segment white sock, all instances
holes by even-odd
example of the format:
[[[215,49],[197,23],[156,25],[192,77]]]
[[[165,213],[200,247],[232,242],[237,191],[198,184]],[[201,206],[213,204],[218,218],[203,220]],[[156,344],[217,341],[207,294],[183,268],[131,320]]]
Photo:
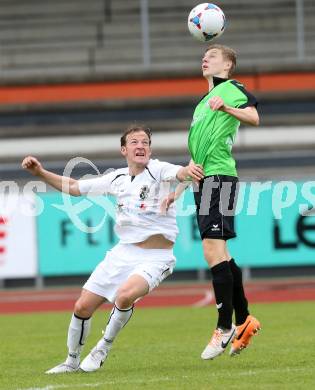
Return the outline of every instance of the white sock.
[[[67,364],[78,365],[80,358],[80,353],[82,348],[89,333],[90,329],[91,322],[91,318],[84,319],[77,316],[73,314],[69,325],[68,334],[67,344],[68,350]]]
[[[100,340],[98,344],[98,348],[103,349],[103,348],[107,349],[111,348],[112,343],[119,332],[127,323],[131,317],[133,312],[133,307],[126,309],[119,309],[115,304],[109,318],[104,334],[104,338]]]

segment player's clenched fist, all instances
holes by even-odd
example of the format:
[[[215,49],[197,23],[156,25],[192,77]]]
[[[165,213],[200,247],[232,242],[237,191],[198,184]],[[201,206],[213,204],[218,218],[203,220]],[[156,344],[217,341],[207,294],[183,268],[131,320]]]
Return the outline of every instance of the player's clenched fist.
[[[208,102],[210,107],[213,111],[219,110],[223,111],[225,107],[224,102],[222,98],[218,96],[215,96],[208,100]]]
[[[28,157],[25,157],[21,164],[22,168],[26,169],[34,175],[39,175],[43,168],[41,164],[35,157],[31,156],[26,156]]]
[[[197,182],[203,179],[204,177],[203,167],[199,164],[196,164],[191,160],[188,167],[188,177],[189,175],[192,179],[192,180]]]

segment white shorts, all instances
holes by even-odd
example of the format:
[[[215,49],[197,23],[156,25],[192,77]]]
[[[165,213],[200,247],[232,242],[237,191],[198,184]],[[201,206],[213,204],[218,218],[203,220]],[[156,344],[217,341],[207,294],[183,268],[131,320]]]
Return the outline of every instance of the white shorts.
[[[132,275],[139,275],[147,281],[150,291],[156,287],[168,276],[173,272],[176,260],[171,249],[143,249],[133,244],[117,244],[113,249],[107,252],[104,260],[99,263],[83,287],[85,289],[91,292],[104,297],[110,302],[114,303],[117,295],[117,291],[122,284]]]

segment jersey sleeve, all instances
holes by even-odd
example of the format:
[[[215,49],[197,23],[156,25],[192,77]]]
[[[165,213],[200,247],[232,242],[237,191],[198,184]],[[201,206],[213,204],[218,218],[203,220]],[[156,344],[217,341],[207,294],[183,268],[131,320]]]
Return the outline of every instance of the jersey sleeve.
[[[161,181],[178,181],[177,176],[178,171],[183,167],[179,165],[175,165],[167,162],[162,162],[161,161],[160,174]]]
[[[247,98],[247,101],[243,103],[237,103],[235,107],[238,108],[244,108],[248,107],[253,106],[257,108],[258,104],[258,102],[255,96],[246,90],[243,84],[242,84],[235,80],[233,80],[232,83],[235,87],[239,89],[244,96],[244,98]]]
[[[114,171],[104,175],[89,179],[83,179],[78,181],[79,189],[81,195],[91,195],[95,196],[111,194],[111,184],[115,174],[115,172]]]

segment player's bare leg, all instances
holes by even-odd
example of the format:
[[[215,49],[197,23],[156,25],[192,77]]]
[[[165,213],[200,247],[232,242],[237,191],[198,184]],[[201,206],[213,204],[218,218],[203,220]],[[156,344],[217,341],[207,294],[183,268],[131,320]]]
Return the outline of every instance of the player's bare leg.
[[[81,363],[80,368],[82,371],[89,372],[95,371],[101,367],[107,357],[112,346],[113,342],[120,331],[127,323],[131,317],[133,312],[133,305],[136,300],[149,292],[149,287],[147,281],[139,275],[131,275],[128,279],[118,290],[114,306],[111,313],[104,333],[104,337],[100,339],[96,346],[91,351],[87,357]]]
[[[64,363],[62,363],[51,369],[45,372],[48,374],[56,374],[70,372],[74,372],[79,369],[80,361],[80,354],[86,339],[89,333],[91,324],[91,318],[96,309],[104,302],[104,298],[89,291],[83,289],[79,298],[76,302],[74,307],[74,311],[69,325],[67,342],[68,352],[68,356]]]

